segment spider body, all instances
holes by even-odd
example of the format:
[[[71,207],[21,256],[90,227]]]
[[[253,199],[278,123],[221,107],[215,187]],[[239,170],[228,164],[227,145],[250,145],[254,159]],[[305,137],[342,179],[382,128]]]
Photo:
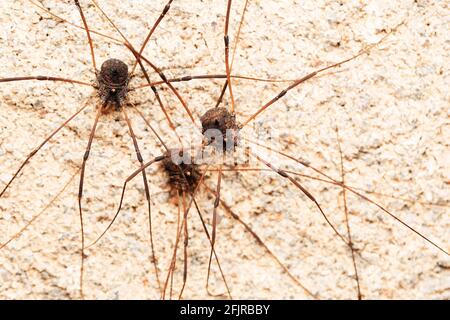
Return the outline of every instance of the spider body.
[[[120,60],[116,59],[107,59],[102,65],[100,70],[97,74],[97,79],[99,96],[103,104],[104,105],[113,104],[117,111],[122,106],[125,101],[127,96],[129,79],[128,66]]]
[[[179,149],[173,149],[165,152],[165,158],[163,161],[163,166],[165,171],[169,177],[169,183],[174,190],[183,191],[193,191],[197,185],[200,179],[201,175],[198,166],[190,161],[190,158],[186,158],[183,150]]]
[[[234,149],[239,144],[239,134],[240,126],[236,119],[235,115],[231,113],[225,108],[220,107],[210,109],[201,117],[202,129],[202,133],[207,140],[206,144],[213,144],[218,150],[223,149],[223,151],[229,151]]]

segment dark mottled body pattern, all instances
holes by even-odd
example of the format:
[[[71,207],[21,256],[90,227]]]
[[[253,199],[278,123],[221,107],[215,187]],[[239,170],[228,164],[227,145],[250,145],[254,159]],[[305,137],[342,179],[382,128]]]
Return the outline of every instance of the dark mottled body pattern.
[[[238,145],[239,141],[239,135],[240,125],[237,123],[235,115],[230,113],[226,108],[221,107],[217,107],[209,110],[201,117],[202,128],[202,132],[204,135],[206,131],[211,129],[220,131],[223,139],[223,150],[227,151],[233,148]],[[214,137],[206,137],[208,144],[214,144]],[[220,147],[219,142],[215,146]]]
[[[193,191],[197,185],[200,179],[201,174],[197,165],[193,163],[187,163],[183,162],[179,163],[174,162],[172,155],[176,155],[178,152],[178,158],[183,160],[183,150],[178,149],[168,150],[165,154],[165,158],[163,161],[163,166],[165,171],[169,177],[169,183],[175,190],[182,191]]]

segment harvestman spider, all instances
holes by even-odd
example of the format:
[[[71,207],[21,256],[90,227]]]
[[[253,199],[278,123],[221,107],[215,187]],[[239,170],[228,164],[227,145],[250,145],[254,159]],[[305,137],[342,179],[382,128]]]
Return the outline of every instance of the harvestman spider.
[[[216,238],[217,218],[217,209],[220,205],[254,237],[277,262],[290,277],[311,297],[316,298],[319,297],[301,283],[270,250],[248,224],[241,219],[220,197],[221,183],[222,176],[224,171],[272,171],[290,182],[315,204],[328,225],[350,250],[354,270],[357,294],[358,299],[362,299],[357,266],[355,256],[359,254],[353,246],[350,227],[348,220],[348,211],[346,195],[347,191],[376,206],[380,210],[448,256],[448,252],[392,213],[392,212],[363,194],[366,190],[361,193],[358,189],[345,184],[342,154],[338,129],[336,128],[337,139],[339,147],[341,180],[337,180],[318,169],[315,166],[274,148],[258,143],[240,135],[239,131],[272,105],[286,95],[290,90],[328,70],[342,65],[366,53],[386,38],[389,34],[373,45],[368,46],[352,57],[339,62],[317,70],[295,81],[290,85],[261,107],[241,124],[236,121],[235,111],[235,104],[231,82],[231,68],[229,58],[229,42],[228,29],[231,4],[231,0],[228,0],[227,5],[224,40],[225,46],[225,60],[227,79],[215,108],[209,110],[201,117],[202,133],[210,129],[214,129],[221,133],[221,139],[228,147],[219,151],[227,152],[238,146],[241,139],[275,153],[282,157],[290,159],[305,167],[311,169],[320,175],[320,178],[302,174],[276,166],[255,152],[250,152],[250,155],[269,169],[257,168],[238,168],[224,169],[222,164],[218,164],[218,169],[202,169],[195,164],[181,163],[182,170],[178,170],[171,164],[168,153],[155,158],[133,173],[125,181],[119,207],[111,222],[102,235],[111,227],[121,210],[127,184],[137,175],[153,164],[162,161],[165,169],[169,175],[169,181],[178,192],[178,199],[182,195],[182,200],[178,202],[179,216],[181,203],[184,214],[182,220],[177,222],[177,232],[172,261],[167,276],[163,292],[163,299],[170,280],[170,295],[172,297],[173,275],[178,244],[180,240],[182,231],[184,231],[184,263],[183,284],[179,296],[181,297],[186,284],[187,272],[187,247],[188,243],[187,216],[193,202],[201,219],[211,247],[206,284],[207,291],[213,253],[214,254],[230,298],[231,294],[218,260],[214,247]],[[341,235],[325,213],[316,199],[294,176],[298,176],[316,180],[342,188],[347,237]],[[206,187],[207,191],[215,197],[212,218],[212,231],[210,236],[195,198],[196,193],[202,184]],[[218,171],[218,176],[215,190],[204,183],[204,176],[207,171]],[[230,110],[218,107],[228,86],[230,101]],[[191,197],[188,205],[186,205],[186,193],[189,193]],[[226,131],[231,132],[231,138],[225,135]],[[394,32],[402,23],[390,31]],[[210,139],[206,144],[214,144]],[[178,150],[174,153],[184,153]],[[185,175],[189,173],[189,179]]]

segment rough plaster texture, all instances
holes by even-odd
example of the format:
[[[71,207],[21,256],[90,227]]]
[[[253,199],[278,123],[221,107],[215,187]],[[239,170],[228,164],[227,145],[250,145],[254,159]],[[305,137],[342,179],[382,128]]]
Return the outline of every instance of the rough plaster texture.
[[[261,115],[243,134],[249,136],[252,128],[277,132],[279,138],[266,143],[307,161],[336,179],[340,179],[336,126],[340,129],[347,184],[392,196],[369,196],[449,251],[450,227],[449,204],[450,193],[449,58],[449,7],[447,1],[250,1],[244,22],[232,73],[267,78],[296,79],[311,71],[355,54],[365,45],[376,42],[401,21],[406,21],[376,49],[327,75],[316,78],[295,89]],[[295,277],[323,299],[357,298],[350,254],[311,202],[290,183],[271,173],[226,172],[222,184],[222,198],[250,225]],[[348,193],[349,218],[355,247],[359,249],[357,262],[363,298],[450,298],[450,260],[446,255],[366,201]],[[59,198],[21,236],[0,251],[0,298],[79,298],[80,231],[77,207],[78,175]],[[85,32],[44,13],[27,1],[5,0],[0,2],[0,77],[28,75],[55,75],[91,82],[94,78]],[[159,297],[149,251],[147,213],[141,178],[131,181],[122,214],[102,241],[87,251],[84,288],[86,298],[126,299],[131,298],[154,299]],[[93,95],[93,88],[57,83],[31,81],[0,84],[0,187],[4,186],[24,158],[52,130]],[[94,115],[95,99],[90,99],[89,107],[36,155],[0,201],[0,242],[4,242],[45,207],[79,169]],[[187,75],[224,73],[223,40],[225,1],[175,1],[144,53],[170,77]],[[123,181],[138,165],[122,114],[113,112],[102,117],[87,167],[83,200],[87,242],[95,240],[114,214]],[[245,230],[220,208],[216,250],[234,298],[310,298]],[[167,178],[158,165],[148,170],[151,190],[154,237],[161,278],[165,278],[171,255],[177,220],[176,199],[168,197]],[[139,46],[164,5],[164,1],[100,0],[99,4],[134,46]],[[209,245],[195,210],[189,213],[189,272],[184,298],[210,298],[205,289]],[[288,84],[239,80],[233,82],[238,121],[243,121]],[[214,104],[224,80],[197,80],[176,85],[197,119]],[[346,234],[341,190],[330,184],[298,178],[317,199],[341,234]],[[168,143],[177,144],[150,90],[142,88],[129,95]],[[138,114],[128,109],[145,160],[164,152]],[[123,46],[93,34],[98,65],[108,57],[118,57],[131,66],[134,58]],[[121,39],[89,1],[81,1],[90,28]],[[179,102],[167,88],[161,87],[161,94],[179,128],[193,128]],[[46,1],[41,2],[59,17],[80,25],[80,16],[72,1]],[[233,44],[244,2],[233,1],[229,33]],[[209,224],[214,199],[203,188],[197,197]],[[275,165],[307,174],[314,174],[294,162],[274,156]],[[225,291],[215,265],[210,289],[217,294]],[[182,254],[178,257],[174,292],[180,289],[182,273]],[[146,83],[139,69],[131,84]],[[207,175],[207,184],[215,186],[216,172]]]

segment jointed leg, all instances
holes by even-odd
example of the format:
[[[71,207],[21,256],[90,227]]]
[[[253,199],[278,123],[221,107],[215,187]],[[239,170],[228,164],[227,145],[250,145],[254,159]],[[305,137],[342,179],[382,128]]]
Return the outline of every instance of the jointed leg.
[[[210,75],[203,75],[185,76],[168,79],[166,80],[171,83],[176,82],[185,82],[200,79],[226,79],[228,75],[224,74],[214,74]],[[280,82],[284,83],[285,82],[293,82],[297,80],[293,79],[283,79],[265,78],[261,78],[242,75],[230,75],[231,79],[232,78],[244,80],[248,80],[262,82],[278,83]],[[143,84],[133,88],[129,89],[129,91],[133,91],[138,89],[160,85],[165,84],[165,81],[161,80],[155,81],[149,83]],[[222,88],[222,92],[219,99],[217,103],[220,104],[221,99],[222,99],[226,89],[227,82],[225,82],[225,89]]]
[[[44,81],[48,81],[63,82],[82,85],[86,86],[95,87],[93,84],[81,81],[64,78],[59,77],[47,76],[25,76],[23,77],[14,77],[4,78],[0,79],[0,83],[10,82],[21,81],[33,80]]]
[[[90,31],[82,9],[80,5],[78,0],[74,0],[75,4],[77,7],[80,13],[81,17],[84,27],[85,31],[86,31],[90,49],[91,53],[92,62],[94,70],[94,74],[98,73],[97,72],[97,69],[96,64],[94,51],[93,44],[90,34]]]
[[[220,105],[220,104],[226,91],[228,84],[229,81],[231,81],[231,78],[239,78],[232,75],[231,74],[234,61],[235,55],[237,49],[237,45],[239,40],[240,34],[244,19],[246,11],[248,4],[248,0],[246,0],[245,3],[243,11],[239,25],[238,30],[236,34],[236,39],[234,43],[232,55],[231,63],[229,63],[229,68],[227,65],[227,56],[226,57],[226,67],[228,70],[227,74],[225,76],[226,80],[222,88],[221,94],[220,95],[216,103],[215,109],[216,108]],[[251,80],[255,80],[257,79],[253,79]],[[230,87],[230,91],[232,90]],[[234,96],[233,99],[234,101]]]
[[[220,94],[218,99],[217,100],[215,107],[216,108],[218,108],[222,101],[225,93],[228,86],[228,80],[226,80],[223,86]]]
[[[235,104],[234,99],[230,74],[229,50],[229,38],[228,34],[229,24],[230,13],[232,0],[228,0],[227,5],[226,17],[225,26],[224,36],[225,52],[225,61],[227,78],[227,82],[229,90],[231,102],[231,113],[234,114],[234,106]]]
[[[359,277],[358,272],[355,255],[355,250],[353,246],[353,243],[351,235],[351,230],[349,221],[349,217],[347,203],[346,188],[342,187],[342,194],[344,206],[345,219],[348,238],[348,241],[350,248],[355,276],[355,278],[357,289],[357,296],[358,300],[362,299]],[[336,126],[336,132],[340,157],[340,162],[341,180],[342,186],[345,186],[345,173],[343,163],[343,157],[338,129]]]
[[[156,29],[159,24],[163,19],[169,10],[170,8],[170,6],[173,1],[174,0],[169,0],[165,6],[163,10],[158,18],[150,30],[140,50],[139,51],[139,55],[141,55],[142,54],[152,35]],[[134,72],[138,62],[136,61],[133,66],[131,73],[132,75]]]
[[[180,192],[181,191],[177,190],[177,224],[174,245],[177,244],[177,239],[180,232],[181,216],[181,197]],[[175,247],[174,248],[174,252],[175,260],[173,260],[173,264],[169,271],[170,273],[170,293],[169,297],[170,301],[172,299],[173,291],[173,282],[174,274],[176,267],[176,262],[177,250],[178,246],[177,246]]]
[[[103,111],[104,105],[99,106],[91,131],[85,153],[83,157],[81,169],[79,186],[78,199],[78,204],[80,220],[81,232],[81,254],[80,277],[80,295],[82,299],[84,297],[83,292],[84,261],[85,257],[84,253],[85,247],[84,227],[83,222],[82,205],[81,201],[82,201],[83,190],[84,176],[86,163],[89,157],[91,147],[99,119]]]
[[[230,290],[224,274],[218,257],[215,248],[211,248],[214,255],[220,272],[228,294],[229,298],[232,299],[231,292]],[[201,221],[203,228],[208,239],[212,247],[212,240],[210,236],[205,222],[202,214],[198,205],[197,201],[194,199],[194,203],[197,212]],[[212,296],[221,296],[224,294],[214,294],[210,292],[209,287],[208,278],[209,280],[209,274],[208,272],[208,277],[206,285],[206,289],[208,293]]]
[[[187,215],[186,213],[184,220],[183,228],[184,232],[183,259],[183,266],[184,264],[183,273],[183,282],[182,286],[178,299],[181,300],[187,281],[188,269],[188,245],[189,241],[188,226],[188,222]],[[186,196],[185,192],[183,191],[182,195],[183,201],[183,209],[187,212],[185,208]]]
[[[258,160],[264,164],[272,170],[284,178],[288,179],[292,183],[306,195],[317,207],[329,226],[330,226],[336,235],[348,246],[348,242],[337,230],[328,218],[322,209],[318,202],[311,193],[304,188],[299,182],[294,179],[285,171],[281,169],[277,168],[270,163],[263,159],[259,156],[251,152],[250,154]]]
[[[178,213],[176,233],[173,250],[171,262],[170,263],[168,272],[161,297],[161,299],[165,299],[166,290],[170,277],[171,286],[169,296],[171,300],[172,298],[173,278],[176,267],[176,263],[177,255],[179,240],[183,227],[184,221],[184,212],[186,211],[185,204],[185,199],[180,195],[181,191],[177,189],[178,203]],[[183,212],[183,219],[180,223],[180,210],[184,211]]]
[[[446,207],[447,209],[450,205],[440,203],[436,203],[421,201],[414,200],[402,197],[398,197],[362,188],[353,186],[348,184],[345,184],[346,189],[350,191],[350,189],[354,190],[358,190],[364,193],[368,194],[372,194],[381,197],[389,198],[405,202],[414,204],[415,203],[427,206]],[[343,184],[339,181],[335,180],[332,178],[321,178],[314,176],[309,175],[294,171],[285,169],[284,171],[290,174],[312,180],[319,181],[324,183],[333,185],[337,187],[342,187]],[[268,171],[273,172],[273,170],[265,168],[253,167],[234,167],[232,168],[222,168],[221,171],[233,171],[237,172],[246,171],[251,171],[255,172]],[[303,162],[305,166],[314,170],[318,172],[321,172],[317,169],[310,166]],[[205,171],[219,171],[213,168]],[[323,176],[327,177],[329,176],[322,172]]]
[[[154,247],[152,227],[151,206],[150,192],[149,190],[147,178],[145,170],[142,170],[142,174],[145,192],[147,202],[148,206],[149,232],[149,238],[151,247],[152,255],[152,262],[154,266],[158,287],[161,292],[161,286],[159,277],[159,273],[157,264],[157,260]],[[128,126],[130,135],[133,141],[134,146],[137,158],[139,162],[141,167],[143,167],[144,163],[138,144],[136,137],[133,130],[132,125],[125,108],[121,108],[125,119]]]
[[[220,201],[220,191],[221,187],[222,171],[222,165],[219,165],[218,177],[217,182],[217,187],[215,196],[215,200],[213,210],[212,227],[211,246],[211,250],[209,258],[207,276],[207,287],[208,287],[210,275],[211,268],[212,256],[214,251],[214,247],[216,238],[217,218],[217,209],[219,205]]]

